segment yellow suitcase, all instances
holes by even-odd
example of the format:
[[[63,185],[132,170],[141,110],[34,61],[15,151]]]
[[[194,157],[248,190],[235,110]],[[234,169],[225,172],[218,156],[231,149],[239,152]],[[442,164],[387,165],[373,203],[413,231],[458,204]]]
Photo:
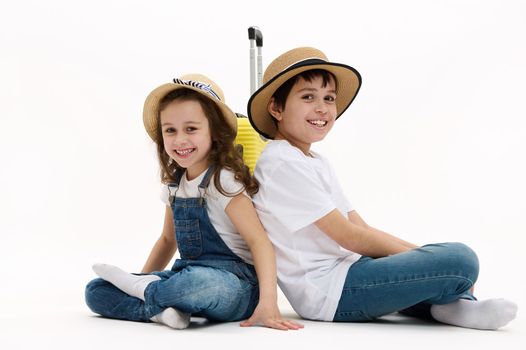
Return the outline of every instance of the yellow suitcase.
[[[247,117],[238,113],[236,113],[238,117],[237,120],[238,129],[235,143],[242,154],[244,162],[250,169],[251,173],[253,173],[255,168],[256,162],[265,146],[266,142],[252,127]]]
[[[251,172],[253,173],[257,160],[266,144],[266,140],[262,137],[254,130],[246,116],[236,113],[238,117],[237,119],[238,129],[237,136],[235,140],[237,147],[242,153],[245,164],[249,167]],[[262,55],[263,37],[261,31],[256,27],[250,27],[248,30],[250,45],[250,72],[251,94],[261,85],[262,77]],[[257,60],[256,57],[256,47],[257,49]]]

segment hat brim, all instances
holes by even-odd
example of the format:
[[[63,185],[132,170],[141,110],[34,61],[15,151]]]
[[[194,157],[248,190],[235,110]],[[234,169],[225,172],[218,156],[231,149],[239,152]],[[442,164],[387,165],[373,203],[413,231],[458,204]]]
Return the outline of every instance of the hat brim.
[[[146,130],[150,137],[155,141],[161,140],[158,130],[159,116],[159,103],[168,93],[180,89],[187,89],[195,91],[210,99],[211,102],[215,103],[223,115],[224,119],[235,132],[237,132],[237,118],[235,113],[225,104],[221,101],[213,98],[202,90],[201,89],[190,86],[173,83],[168,83],[160,86],[153,90],[147,97],[144,104],[143,115],[143,122]]]
[[[336,77],[338,82],[336,103],[337,111],[336,119],[342,115],[352,102],[360,89],[362,80],[359,72],[350,66],[337,63],[327,62],[320,59],[311,59],[305,61],[299,62],[284,70],[267,82],[254,93],[249,100],[247,108],[248,117],[251,124],[258,133],[269,139],[273,139],[277,130],[276,125],[272,119],[273,118],[268,111],[268,103],[278,88],[291,78],[298,74],[308,70],[319,69],[325,70],[331,73]]]

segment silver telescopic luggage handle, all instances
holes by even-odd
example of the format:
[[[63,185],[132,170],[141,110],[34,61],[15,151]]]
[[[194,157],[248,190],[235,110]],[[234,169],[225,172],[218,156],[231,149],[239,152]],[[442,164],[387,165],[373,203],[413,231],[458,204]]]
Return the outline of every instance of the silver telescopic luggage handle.
[[[261,32],[258,27],[254,26],[248,28],[248,33],[250,44],[250,81],[251,95],[261,86],[262,80],[262,56],[263,36]],[[257,49],[257,64],[256,61],[256,47]]]

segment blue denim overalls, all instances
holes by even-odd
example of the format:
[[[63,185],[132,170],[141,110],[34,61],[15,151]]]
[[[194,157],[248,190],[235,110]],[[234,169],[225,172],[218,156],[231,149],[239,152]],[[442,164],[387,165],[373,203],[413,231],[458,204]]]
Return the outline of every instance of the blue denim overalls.
[[[93,311],[107,317],[141,321],[145,321],[168,307],[174,307],[184,312],[218,321],[232,321],[248,318],[253,312],[258,303],[259,292],[255,270],[253,266],[245,262],[229,249],[210,222],[207,211],[207,202],[205,195],[213,174],[213,167],[209,167],[199,186],[200,198],[177,198],[175,195],[185,171],[177,171],[175,183],[169,185],[171,206],[173,213],[177,244],[181,258],[176,260],[171,270],[152,273],[159,276],[161,280],[150,283],[145,291],[145,302],[125,294],[109,283],[100,279],[93,280],[86,288],[86,301]]]

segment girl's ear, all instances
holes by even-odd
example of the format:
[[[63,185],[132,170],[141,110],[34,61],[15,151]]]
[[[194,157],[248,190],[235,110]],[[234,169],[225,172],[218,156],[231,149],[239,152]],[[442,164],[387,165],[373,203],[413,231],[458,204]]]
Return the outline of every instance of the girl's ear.
[[[282,114],[281,116],[282,111],[278,108],[277,107],[275,103],[275,99],[276,98],[272,97],[269,102],[267,109],[270,115],[278,121],[281,121],[282,119]]]

